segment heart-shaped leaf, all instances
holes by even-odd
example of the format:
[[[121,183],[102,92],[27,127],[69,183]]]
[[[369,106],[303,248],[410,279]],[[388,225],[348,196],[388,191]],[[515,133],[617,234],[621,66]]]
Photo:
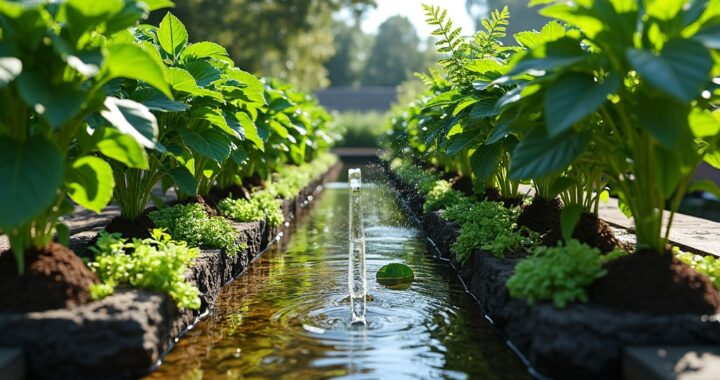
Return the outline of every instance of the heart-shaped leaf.
[[[107,162],[100,158],[92,156],[86,156],[78,159],[73,163],[66,180],[66,184],[69,196],[76,202],[83,207],[96,212],[100,212],[109,203],[112,198],[115,183],[111,167]]]
[[[0,185],[0,230],[8,231],[30,221],[34,217],[51,207],[57,196],[57,192],[63,182],[64,163],[62,154],[54,144],[42,137],[32,137],[23,142],[0,136],[0,173],[4,173]]]

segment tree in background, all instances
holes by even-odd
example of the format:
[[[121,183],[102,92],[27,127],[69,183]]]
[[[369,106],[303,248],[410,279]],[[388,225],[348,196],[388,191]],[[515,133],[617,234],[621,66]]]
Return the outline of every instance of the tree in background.
[[[326,62],[325,67],[327,69],[330,82],[332,86],[359,86],[362,76],[374,39],[372,35],[365,34],[360,28],[357,22],[352,26],[343,21],[335,21],[333,27],[333,32],[335,40],[335,54]]]
[[[305,90],[312,90],[328,85],[327,72],[323,64],[334,54],[332,26],[332,15],[344,7],[351,7],[354,13],[361,13],[375,4],[374,0],[176,0],[176,7],[172,12],[185,22],[189,32],[194,40],[212,39],[226,48],[239,67],[252,72],[279,78]],[[150,22],[157,24],[164,14],[154,14]]]
[[[419,49],[420,40],[411,22],[405,16],[392,16],[381,24],[363,75],[362,85],[375,86],[395,86],[411,76],[414,72],[422,70],[426,67],[425,56]]]

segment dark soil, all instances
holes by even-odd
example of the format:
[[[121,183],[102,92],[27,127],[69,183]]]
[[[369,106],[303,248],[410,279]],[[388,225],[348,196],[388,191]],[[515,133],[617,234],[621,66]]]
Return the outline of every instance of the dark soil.
[[[234,199],[250,199],[250,194],[248,190],[242,186],[238,185],[233,185],[228,187],[222,188],[214,187],[212,188],[208,197],[208,202],[216,205],[221,201],[231,196]]]
[[[577,240],[590,246],[600,249],[603,253],[607,253],[617,248],[622,248],[621,242],[616,238],[609,225],[603,220],[598,218],[595,214],[587,213],[583,213],[573,232],[572,237]],[[562,240],[562,234],[560,224],[558,219],[558,224],[549,231],[542,241],[546,242],[550,245],[555,245],[558,241]]]
[[[669,250],[662,255],[654,251],[642,250],[606,264],[607,275],[596,281],[589,290],[590,298],[593,303],[621,310],[667,315],[674,314],[691,314],[704,315],[715,314],[720,306],[720,295],[706,276],[695,271],[675,258]]]
[[[503,201],[499,190],[495,188],[485,188],[483,194],[481,195],[485,200],[495,202],[499,202]]]
[[[462,176],[456,178],[452,183],[452,189],[456,190],[461,192],[467,196],[473,196],[474,192],[473,191],[473,183],[471,178]]]
[[[526,227],[531,230],[543,235],[543,245],[556,245],[557,239],[548,233],[554,229],[559,230],[562,206],[562,202],[559,197],[552,200],[546,200],[538,197],[534,197],[531,203],[524,208],[518,218],[517,222],[519,227]]]
[[[96,275],[86,267],[82,260],[69,249],[57,243],[51,243],[49,247],[39,252],[34,250],[27,252],[25,274],[18,276],[14,254],[10,251],[0,252],[0,311],[28,312],[72,307],[88,303],[91,299],[89,289],[90,285],[98,282]]]
[[[242,178],[242,182],[245,188],[249,190],[256,187],[260,188],[264,188],[265,186],[265,181],[260,175],[256,173],[249,177]]]
[[[155,210],[156,208],[148,209],[142,214],[134,220],[119,216],[113,218],[105,228],[105,231],[112,233],[119,233],[126,238],[135,238],[142,239],[149,238],[151,235],[150,231],[156,227],[148,215],[149,212]]]

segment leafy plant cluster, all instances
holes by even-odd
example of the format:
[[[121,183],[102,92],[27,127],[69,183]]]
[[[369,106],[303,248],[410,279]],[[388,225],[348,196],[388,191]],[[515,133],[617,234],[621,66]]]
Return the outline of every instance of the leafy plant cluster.
[[[287,165],[302,165],[322,155],[339,136],[330,126],[330,117],[310,96],[275,80],[257,77],[237,67],[222,46],[209,41],[193,42],[180,19],[168,12],[158,26],[141,24],[151,11],[174,5],[169,0],[43,0],[0,3],[0,171],[4,179],[0,184],[0,233],[7,234],[21,274],[24,270],[25,251],[47,247],[55,234],[67,235],[68,230],[59,220],[74,209],[73,203],[98,213],[113,199],[120,205],[121,215],[131,220],[141,215],[151,197],[151,190],[160,184],[164,190],[174,188],[180,199],[208,195],[212,186],[225,187],[241,184],[246,177],[270,178],[271,174]],[[212,235],[231,231],[221,222],[206,222],[195,207],[173,209],[203,221],[180,227],[166,225],[171,232],[186,231],[188,241],[230,248],[229,239]],[[208,241],[191,231],[205,231]]]
[[[533,0],[529,6],[538,6],[542,15],[555,19],[540,29],[513,34],[515,43],[506,46],[502,42],[510,16],[505,9],[493,12],[474,36],[464,36],[438,7],[425,6],[428,23],[435,28],[439,49],[445,55],[439,62],[442,69],[419,75],[427,90],[389,120],[389,136],[383,143],[392,158],[400,157],[419,165],[457,174],[470,179],[479,196],[490,191],[505,200],[516,198],[520,180],[533,184],[535,196],[546,201],[562,197],[561,226],[566,242],[583,213],[597,214],[599,202],[613,194],[619,200],[621,210],[634,219],[638,249],[650,249],[664,253],[675,212],[687,190],[720,191],[716,185],[709,182],[690,182],[697,165],[704,161],[720,169],[720,39],[720,4],[717,0],[607,1]],[[521,263],[510,286],[513,293],[531,300],[554,299],[557,306],[585,297],[582,288],[602,273],[601,257],[589,248],[570,242],[567,246],[536,248],[536,254]],[[468,222],[453,249],[462,259],[484,244],[506,245],[501,233],[513,230],[507,213],[491,210],[484,213],[464,205],[449,209],[448,218]],[[688,264],[712,272],[714,261],[700,261],[683,256]],[[503,223],[504,229],[492,227]]]
[[[573,239],[568,241],[565,245],[560,244],[555,247],[537,246],[531,252],[531,256],[523,260],[516,266],[514,274],[507,280],[507,286],[512,297],[524,298],[530,304],[545,301],[552,301],[557,308],[564,308],[568,303],[576,301],[587,302],[588,298],[586,288],[594,281],[607,273],[603,266],[607,259],[601,254],[600,250],[588,246]]]
[[[156,226],[165,229],[173,239],[183,241],[194,247],[198,246],[222,249],[228,255],[236,255],[243,248],[237,241],[238,234],[230,221],[224,218],[209,215],[203,205],[195,203],[185,205],[181,204],[151,212],[147,214]]]
[[[258,221],[267,220],[268,224],[272,226],[283,224],[284,218],[281,208],[282,204],[282,200],[275,198],[271,193],[264,191],[260,191],[253,194],[249,200],[245,199],[235,199],[227,198],[219,203],[218,208],[222,214],[227,217],[241,222]]]
[[[505,199],[516,198],[520,180],[531,182],[537,197],[547,200],[560,196],[566,206],[562,216],[565,235],[569,234],[582,213],[597,213],[600,200],[612,194],[619,199],[622,210],[634,220],[638,247],[664,252],[675,211],[686,191],[699,189],[720,193],[717,186],[708,182],[690,183],[695,169],[703,161],[720,168],[720,47],[717,30],[720,26],[720,4],[717,0],[621,1],[534,0],[531,5],[541,5],[540,13],[554,19],[538,31],[525,31],[513,35],[515,43],[507,47],[502,41],[509,16],[505,10],[496,11],[482,24],[485,29],[468,38],[448,20],[444,10],[426,5],[427,21],[434,26],[441,52],[446,56],[438,62],[443,69],[420,75],[427,91],[389,120],[390,133],[384,144],[394,157],[403,157],[418,164],[470,178],[479,193],[489,190]]]
[[[501,258],[507,253],[520,251],[535,244],[537,240],[533,233],[524,229],[519,231],[516,223],[519,212],[517,208],[505,208],[502,202],[483,201],[479,202],[472,201],[467,199],[451,206],[442,214],[445,219],[457,223],[460,227],[460,234],[451,247],[451,251],[460,262],[466,262],[474,251],[481,250],[488,251]]]
[[[270,183],[267,185],[265,190],[277,197],[284,199],[289,199],[295,196],[313,179],[318,177],[327,171],[338,162],[337,156],[326,153],[317,156],[313,161],[295,166],[295,165],[285,166],[279,167],[271,177]]]
[[[230,197],[223,200],[218,204],[219,211],[226,217],[242,222],[266,220],[270,226],[278,226],[284,222],[284,216],[281,208],[283,199],[287,199],[297,195],[299,191],[307,185],[310,179],[316,178],[338,162],[336,156],[329,154],[324,154],[311,162],[297,166],[288,166],[281,168],[272,176],[272,180],[267,184],[265,189],[256,191],[247,199],[234,199]]]
[[[95,258],[87,264],[96,273],[100,280],[100,284],[92,285],[91,292],[93,299],[100,299],[113,293],[115,288],[119,286],[134,286],[155,291],[165,292],[174,300],[179,308],[187,308],[197,310],[200,306],[199,289],[185,278],[186,272],[200,252],[199,248],[189,248],[185,242],[172,241],[168,234],[159,229],[154,229],[152,233],[152,238],[144,239],[134,239],[131,243],[117,234],[101,232],[98,237],[97,244],[90,249],[95,253]]]
[[[452,185],[447,180],[437,180],[433,187],[428,193],[422,210],[426,213],[447,208],[454,205],[460,204],[464,202],[465,196],[459,191],[452,189]]]
[[[716,287],[720,288],[720,260],[713,256],[703,256],[687,252],[682,252],[676,246],[673,250],[674,255],[681,261],[700,273],[705,274],[714,283]]]

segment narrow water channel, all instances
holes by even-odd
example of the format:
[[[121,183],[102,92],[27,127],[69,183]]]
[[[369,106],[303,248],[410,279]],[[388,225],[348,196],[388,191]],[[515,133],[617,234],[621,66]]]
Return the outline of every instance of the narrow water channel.
[[[363,194],[369,300],[367,310],[367,327],[351,326],[347,296],[348,224],[348,192],[346,183],[337,182],[328,185],[307,217],[300,221],[288,242],[265,253],[240,277],[222,291],[212,312],[181,340],[156,371],[149,375],[147,379],[318,379],[333,378],[380,379],[527,379],[526,369],[487,322],[477,304],[464,290],[453,270],[429,253],[424,237],[403,212],[379,171],[370,169],[363,172],[363,182],[373,182],[363,188]],[[394,262],[405,263],[415,271],[415,280],[408,290],[391,290],[376,283],[375,274],[383,265]]]

